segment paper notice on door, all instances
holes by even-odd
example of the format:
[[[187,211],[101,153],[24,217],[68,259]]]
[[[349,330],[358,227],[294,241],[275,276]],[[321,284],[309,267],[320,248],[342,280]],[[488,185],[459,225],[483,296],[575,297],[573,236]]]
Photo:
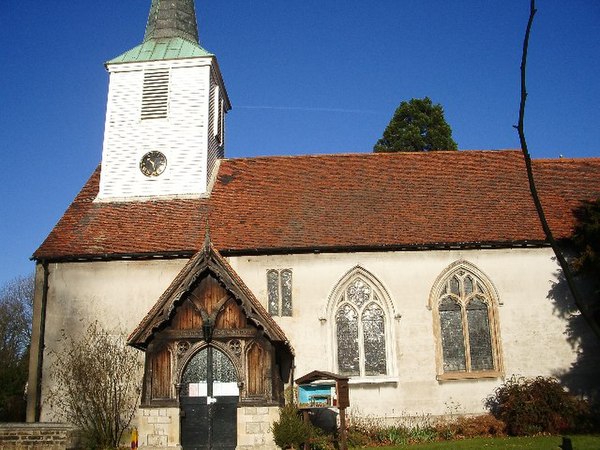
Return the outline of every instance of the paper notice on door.
[[[207,387],[206,383],[189,383],[188,386],[188,396],[191,397],[203,397],[207,396]]]

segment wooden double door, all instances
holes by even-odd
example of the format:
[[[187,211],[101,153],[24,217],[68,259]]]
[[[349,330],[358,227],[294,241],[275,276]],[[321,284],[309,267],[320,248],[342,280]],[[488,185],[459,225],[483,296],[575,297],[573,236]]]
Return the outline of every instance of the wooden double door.
[[[206,450],[210,449],[229,450],[235,450],[237,443],[237,409],[239,397],[239,390],[236,370],[230,359],[222,352],[216,348],[209,346],[197,352],[187,364],[182,375],[180,393],[181,423],[181,444],[184,450]]]

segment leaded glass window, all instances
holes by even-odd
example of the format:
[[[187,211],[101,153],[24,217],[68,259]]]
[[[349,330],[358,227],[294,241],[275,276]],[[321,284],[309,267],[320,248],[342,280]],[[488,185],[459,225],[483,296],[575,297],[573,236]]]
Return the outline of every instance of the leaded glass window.
[[[448,373],[487,371],[497,370],[497,365],[494,350],[492,328],[492,310],[493,300],[490,292],[485,288],[485,284],[474,274],[463,268],[459,268],[446,277],[439,291],[438,306],[438,313],[443,366],[443,372]]]
[[[276,270],[269,270],[267,273],[267,280],[268,302],[268,308],[269,314],[274,316],[279,314],[280,285],[279,282],[279,272]]]
[[[285,269],[280,271],[281,287],[281,316],[292,316],[292,273],[290,269]]]
[[[223,353],[217,349],[213,348],[204,348],[195,354],[187,364],[183,373],[181,381],[181,395],[187,397],[207,397],[212,389],[212,395],[237,395],[237,375],[235,367],[229,358]],[[209,350],[212,354],[212,365],[209,367],[209,360],[208,356]],[[207,385],[211,382],[211,386]]]
[[[358,316],[356,311],[352,306],[345,304],[338,309],[336,316],[337,338],[338,345],[337,352],[339,371],[341,375],[360,375],[359,354]]]
[[[464,371],[466,367],[464,339],[462,322],[461,305],[449,297],[445,297],[442,301],[439,308],[444,366],[444,371]]]
[[[289,269],[282,269],[280,270],[272,269],[267,271],[267,282],[268,310],[270,315],[275,316],[292,316],[292,271]]]
[[[377,295],[370,284],[361,278],[357,276],[347,285],[338,301],[335,317],[337,352],[338,372],[343,375],[352,376],[374,376],[387,374],[387,356],[385,336],[385,325],[386,319],[383,307]]]
[[[471,352],[471,366],[472,370],[493,370],[493,363],[488,311],[487,304],[483,298],[476,297],[469,302],[467,306],[467,320],[469,332],[469,344]]]
[[[207,390],[208,369],[207,360],[207,350],[205,349],[195,354],[186,367],[181,380],[181,396],[191,396],[195,397],[200,396],[207,396]]]
[[[386,374],[385,336],[385,317],[382,309],[375,303],[370,303],[364,310],[362,315],[363,335],[365,359],[365,375],[369,376],[373,375]]]

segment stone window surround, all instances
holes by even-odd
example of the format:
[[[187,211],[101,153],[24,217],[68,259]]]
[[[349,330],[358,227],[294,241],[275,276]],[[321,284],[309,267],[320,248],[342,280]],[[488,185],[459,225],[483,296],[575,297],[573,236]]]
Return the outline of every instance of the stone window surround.
[[[377,297],[379,306],[383,309],[385,325],[386,363],[387,368],[386,375],[360,376],[350,376],[349,384],[373,384],[398,383],[397,374],[395,340],[395,323],[401,316],[397,314],[388,291],[377,277],[361,266],[357,265],[344,274],[332,289],[325,309],[321,312],[319,319],[322,325],[329,323],[328,327],[329,337],[329,354],[331,358],[332,371],[337,373],[338,369],[337,355],[336,316],[340,299],[348,287],[356,278],[360,278],[368,284]],[[361,374],[364,369],[364,361],[361,361]]]
[[[494,378],[502,377],[504,372],[502,363],[498,314],[498,307],[502,304],[499,300],[499,296],[495,287],[487,275],[486,275],[473,264],[462,259],[452,263],[442,271],[434,283],[431,291],[427,308],[432,311],[436,362],[436,380],[442,381]],[[439,302],[442,290],[448,279],[461,270],[467,272],[482,284],[488,295],[488,317],[494,370],[444,372],[442,343],[439,310]],[[469,339],[463,325],[463,332],[465,340]]]

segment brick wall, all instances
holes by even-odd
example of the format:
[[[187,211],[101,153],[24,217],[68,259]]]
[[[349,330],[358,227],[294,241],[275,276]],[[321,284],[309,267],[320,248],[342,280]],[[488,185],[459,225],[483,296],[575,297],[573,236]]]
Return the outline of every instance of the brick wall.
[[[43,423],[0,423],[0,449],[7,450],[67,450],[77,448],[76,429],[71,426],[63,424]]]

